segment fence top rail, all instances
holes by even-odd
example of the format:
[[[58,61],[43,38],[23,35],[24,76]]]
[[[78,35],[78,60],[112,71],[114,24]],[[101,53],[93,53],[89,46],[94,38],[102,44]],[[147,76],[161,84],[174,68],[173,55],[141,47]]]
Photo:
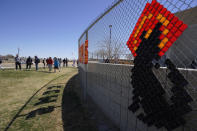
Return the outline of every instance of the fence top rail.
[[[103,13],[96,18],[97,19],[93,21],[85,30],[80,37],[79,40],[80,42],[80,40],[87,31],[92,27],[101,19],[115,7],[120,4],[123,0],[115,0],[113,4],[112,2],[112,5],[107,8],[104,12],[105,13]]]

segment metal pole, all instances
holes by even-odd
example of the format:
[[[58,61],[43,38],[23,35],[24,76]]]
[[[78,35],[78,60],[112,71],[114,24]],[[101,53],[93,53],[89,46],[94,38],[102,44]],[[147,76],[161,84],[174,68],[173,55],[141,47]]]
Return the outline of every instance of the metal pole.
[[[112,59],[111,56],[111,31],[112,25],[109,25],[110,31],[110,37],[109,50],[109,55],[110,59]]]
[[[19,57],[20,48],[18,48],[18,55]]]
[[[87,75],[89,74],[87,74],[88,70],[88,64],[83,65],[85,66],[84,73],[85,71],[85,75],[84,79],[85,77],[84,90],[84,101],[86,104],[87,100],[87,90],[88,86],[87,88],[88,84],[87,86],[88,81],[87,83],[88,79]],[[86,35],[86,40],[88,40],[88,30],[85,35]],[[85,45],[84,47],[84,53],[85,51]],[[84,59],[85,57],[85,52],[84,54]]]

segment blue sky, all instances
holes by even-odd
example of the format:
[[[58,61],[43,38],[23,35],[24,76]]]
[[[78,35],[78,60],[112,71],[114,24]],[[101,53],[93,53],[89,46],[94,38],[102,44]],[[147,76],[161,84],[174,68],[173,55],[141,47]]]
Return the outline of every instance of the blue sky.
[[[37,55],[40,57],[44,57],[53,56],[62,57],[76,58],[78,53],[78,44],[77,46],[78,39],[82,33],[92,21],[110,5],[115,0],[0,0],[0,55],[13,54],[14,56],[17,52],[17,48],[20,47],[21,51],[20,52],[21,56],[32,56]]]

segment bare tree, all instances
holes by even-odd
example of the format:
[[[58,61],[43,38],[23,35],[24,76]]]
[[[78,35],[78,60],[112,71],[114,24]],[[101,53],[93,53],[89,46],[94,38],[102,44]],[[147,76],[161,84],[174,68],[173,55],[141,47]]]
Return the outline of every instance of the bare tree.
[[[134,60],[134,58],[132,54],[127,54],[126,56],[127,60]]]
[[[99,58],[103,59],[103,60],[107,58],[107,54],[105,49],[104,48],[100,48],[102,49],[99,49],[97,53],[98,53],[99,57]]]
[[[121,49],[121,43],[118,43],[117,41],[112,43],[115,43],[112,45],[112,49],[113,53],[112,51],[113,55],[113,59],[115,60],[115,63],[117,63],[119,59],[122,52]]]
[[[98,56],[103,59],[107,59],[108,58],[110,60],[114,60],[114,62],[117,62],[120,57],[121,52],[121,48],[119,47],[121,47],[121,43],[116,41],[111,41],[111,43],[109,39],[105,39],[107,40],[103,40],[102,42],[98,42],[97,45],[98,50],[97,51]]]

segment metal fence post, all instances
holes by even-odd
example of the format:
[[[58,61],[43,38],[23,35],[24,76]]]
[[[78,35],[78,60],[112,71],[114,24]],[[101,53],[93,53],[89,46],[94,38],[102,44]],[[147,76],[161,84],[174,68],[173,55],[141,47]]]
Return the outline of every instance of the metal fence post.
[[[84,65],[84,69],[85,73],[84,71],[85,78],[84,76],[85,79],[84,84],[84,101],[86,104],[87,100],[87,74],[88,68],[88,64],[86,64]],[[86,36],[86,40],[88,40],[88,32],[87,30],[85,34]],[[85,45],[84,47],[84,51],[85,53]],[[85,55],[86,54],[84,54],[84,55]],[[85,59],[85,56],[84,57]]]

